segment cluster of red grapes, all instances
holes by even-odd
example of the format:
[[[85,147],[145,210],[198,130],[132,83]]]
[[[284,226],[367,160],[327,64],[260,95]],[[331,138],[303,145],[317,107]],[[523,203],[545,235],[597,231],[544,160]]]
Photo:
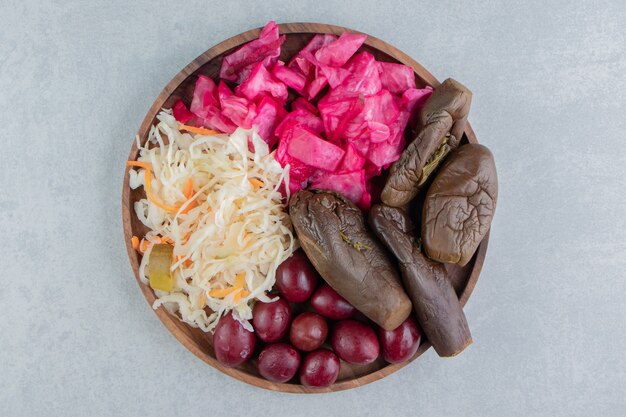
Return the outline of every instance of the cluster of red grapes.
[[[224,365],[230,367],[239,366],[254,355],[257,338],[265,343],[258,356],[257,364],[259,373],[269,381],[284,383],[293,379],[298,372],[301,384],[310,387],[325,387],[334,383],[339,375],[341,360],[351,364],[364,365],[374,362],[381,353],[387,362],[396,363],[406,361],[414,355],[420,343],[421,333],[415,320],[411,317],[394,330],[388,331],[375,325],[359,314],[355,308],[325,283],[318,286],[319,276],[303,252],[299,250],[279,266],[276,275],[276,286],[280,294],[277,300],[270,303],[257,302],[253,309],[253,333],[247,330],[229,314],[221,319],[215,330],[213,342],[217,360]]]

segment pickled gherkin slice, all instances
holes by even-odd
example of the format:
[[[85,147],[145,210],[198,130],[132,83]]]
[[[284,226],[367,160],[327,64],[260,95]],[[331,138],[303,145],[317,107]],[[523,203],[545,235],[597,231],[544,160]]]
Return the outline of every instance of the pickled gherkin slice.
[[[155,290],[167,291],[169,292],[174,290],[174,278],[170,270],[172,262],[173,250],[173,246],[166,244],[155,244],[152,249],[149,258],[147,268],[147,272],[150,287]]]

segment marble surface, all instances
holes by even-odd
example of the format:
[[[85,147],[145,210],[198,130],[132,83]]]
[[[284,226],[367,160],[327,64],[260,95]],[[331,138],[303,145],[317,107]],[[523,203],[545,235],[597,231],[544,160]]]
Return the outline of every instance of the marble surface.
[[[0,6],[0,372],[0,416],[306,416],[385,416],[408,415],[449,416],[623,416],[626,409],[626,325],[626,156],[624,135],[626,115],[626,4],[622,1],[383,1],[189,1],[1,1]],[[124,163],[132,138],[148,108],[165,84],[186,64],[216,42],[268,21],[319,21],[355,28],[390,42],[429,68],[438,78],[455,77],[475,92],[470,120],[481,142],[493,149],[499,170],[500,196],[487,259],[477,287],[465,310],[476,342],[457,359],[441,360],[431,351],[398,373],[359,389],[327,395],[298,396],[268,392],[240,383],[206,366],[169,335],[147,305],[134,282],[121,237],[120,195]]]

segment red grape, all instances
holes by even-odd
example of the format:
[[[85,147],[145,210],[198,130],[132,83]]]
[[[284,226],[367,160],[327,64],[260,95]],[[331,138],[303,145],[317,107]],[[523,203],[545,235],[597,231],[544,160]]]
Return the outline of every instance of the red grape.
[[[354,307],[327,284],[324,284],[316,290],[311,298],[311,305],[318,313],[327,318],[334,320],[343,320],[352,317],[357,311],[355,307]]]
[[[347,362],[354,364],[367,364],[373,362],[378,357],[380,350],[379,343],[375,332],[370,326],[354,320],[344,320],[335,325],[331,339],[331,344],[334,350],[340,358]]]
[[[296,317],[291,324],[290,335],[290,341],[295,347],[303,351],[312,351],[320,347],[324,342],[328,333],[328,326],[326,320],[318,314],[309,312],[305,312]]]
[[[299,373],[300,381],[304,386],[311,387],[325,387],[329,386],[335,382],[339,374],[340,368],[340,364],[339,360],[335,354],[329,350],[325,349],[319,349],[308,354],[304,359]]]
[[[253,309],[253,323],[255,332],[260,339],[268,343],[274,342],[282,338],[287,332],[291,318],[291,313],[289,305],[284,299],[280,298],[270,303],[256,302]]]
[[[298,351],[288,344],[282,343],[277,343],[266,346],[259,355],[258,362],[258,369],[261,375],[266,379],[275,382],[279,382],[283,383],[289,381],[297,373],[300,363],[300,355]]]
[[[382,347],[382,353],[385,360],[390,363],[398,363],[403,362],[411,358],[415,353],[420,345],[421,333],[419,328],[414,318],[410,317],[396,329],[389,331],[379,327],[378,332],[379,337]]]
[[[223,365],[229,367],[234,367],[240,365],[251,357],[253,353],[256,341],[254,333],[245,329],[242,324],[238,321],[229,313],[221,318],[216,326],[213,338],[213,345],[217,360]]]
[[[280,264],[276,272],[276,285],[281,294],[290,302],[303,302],[309,299],[317,284],[318,280],[318,274],[302,250],[298,250],[289,258]]]

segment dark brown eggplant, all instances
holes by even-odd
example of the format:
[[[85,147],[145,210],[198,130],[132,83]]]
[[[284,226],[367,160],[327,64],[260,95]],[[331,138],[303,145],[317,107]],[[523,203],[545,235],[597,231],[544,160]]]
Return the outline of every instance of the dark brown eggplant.
[[[457,264],[463,266],[469,262],[490,227],[496,207],[498,189],[496,168],[492,153],[485,146],[477,144],[467,144],[458,148],[443,164],[427,192],[422,212],[422,239],[425,251],[430,258],[441,262]]]
[[[447,277],[444,265],[433,261],[424,256],[412,236],[414,227],[408,216],[400,209],[382,205],[376,205],[371,210],[369,216],[369,224],[379,238],[396,257],[399,262],[405,288],[411,299],[420,325],[439,356],[448,357],[457,355],[473,342],[465,315],[451,283]]]
[[[368,232],[362,212],[354,204],[337,194],[329,192],[310,190],[302,190],[291,197],[289,210],[292,221],[302,247],[315,268],[329,285],[340,295],[371,320],[387,330],[395,329],[411,314],[411,302],[404,290],[396,271],[384,248]]]
[[[403,152],[399,159],[391,166],[389,175],[381,195],[382,201],[389,206],[400,207],[410,202],[449,152],[457,147],[462,137],[467,121],[471,102],[472,94],[465,86],[452,79],[447,79],[437,88],[427,100],[418,115],[418,135]]]

